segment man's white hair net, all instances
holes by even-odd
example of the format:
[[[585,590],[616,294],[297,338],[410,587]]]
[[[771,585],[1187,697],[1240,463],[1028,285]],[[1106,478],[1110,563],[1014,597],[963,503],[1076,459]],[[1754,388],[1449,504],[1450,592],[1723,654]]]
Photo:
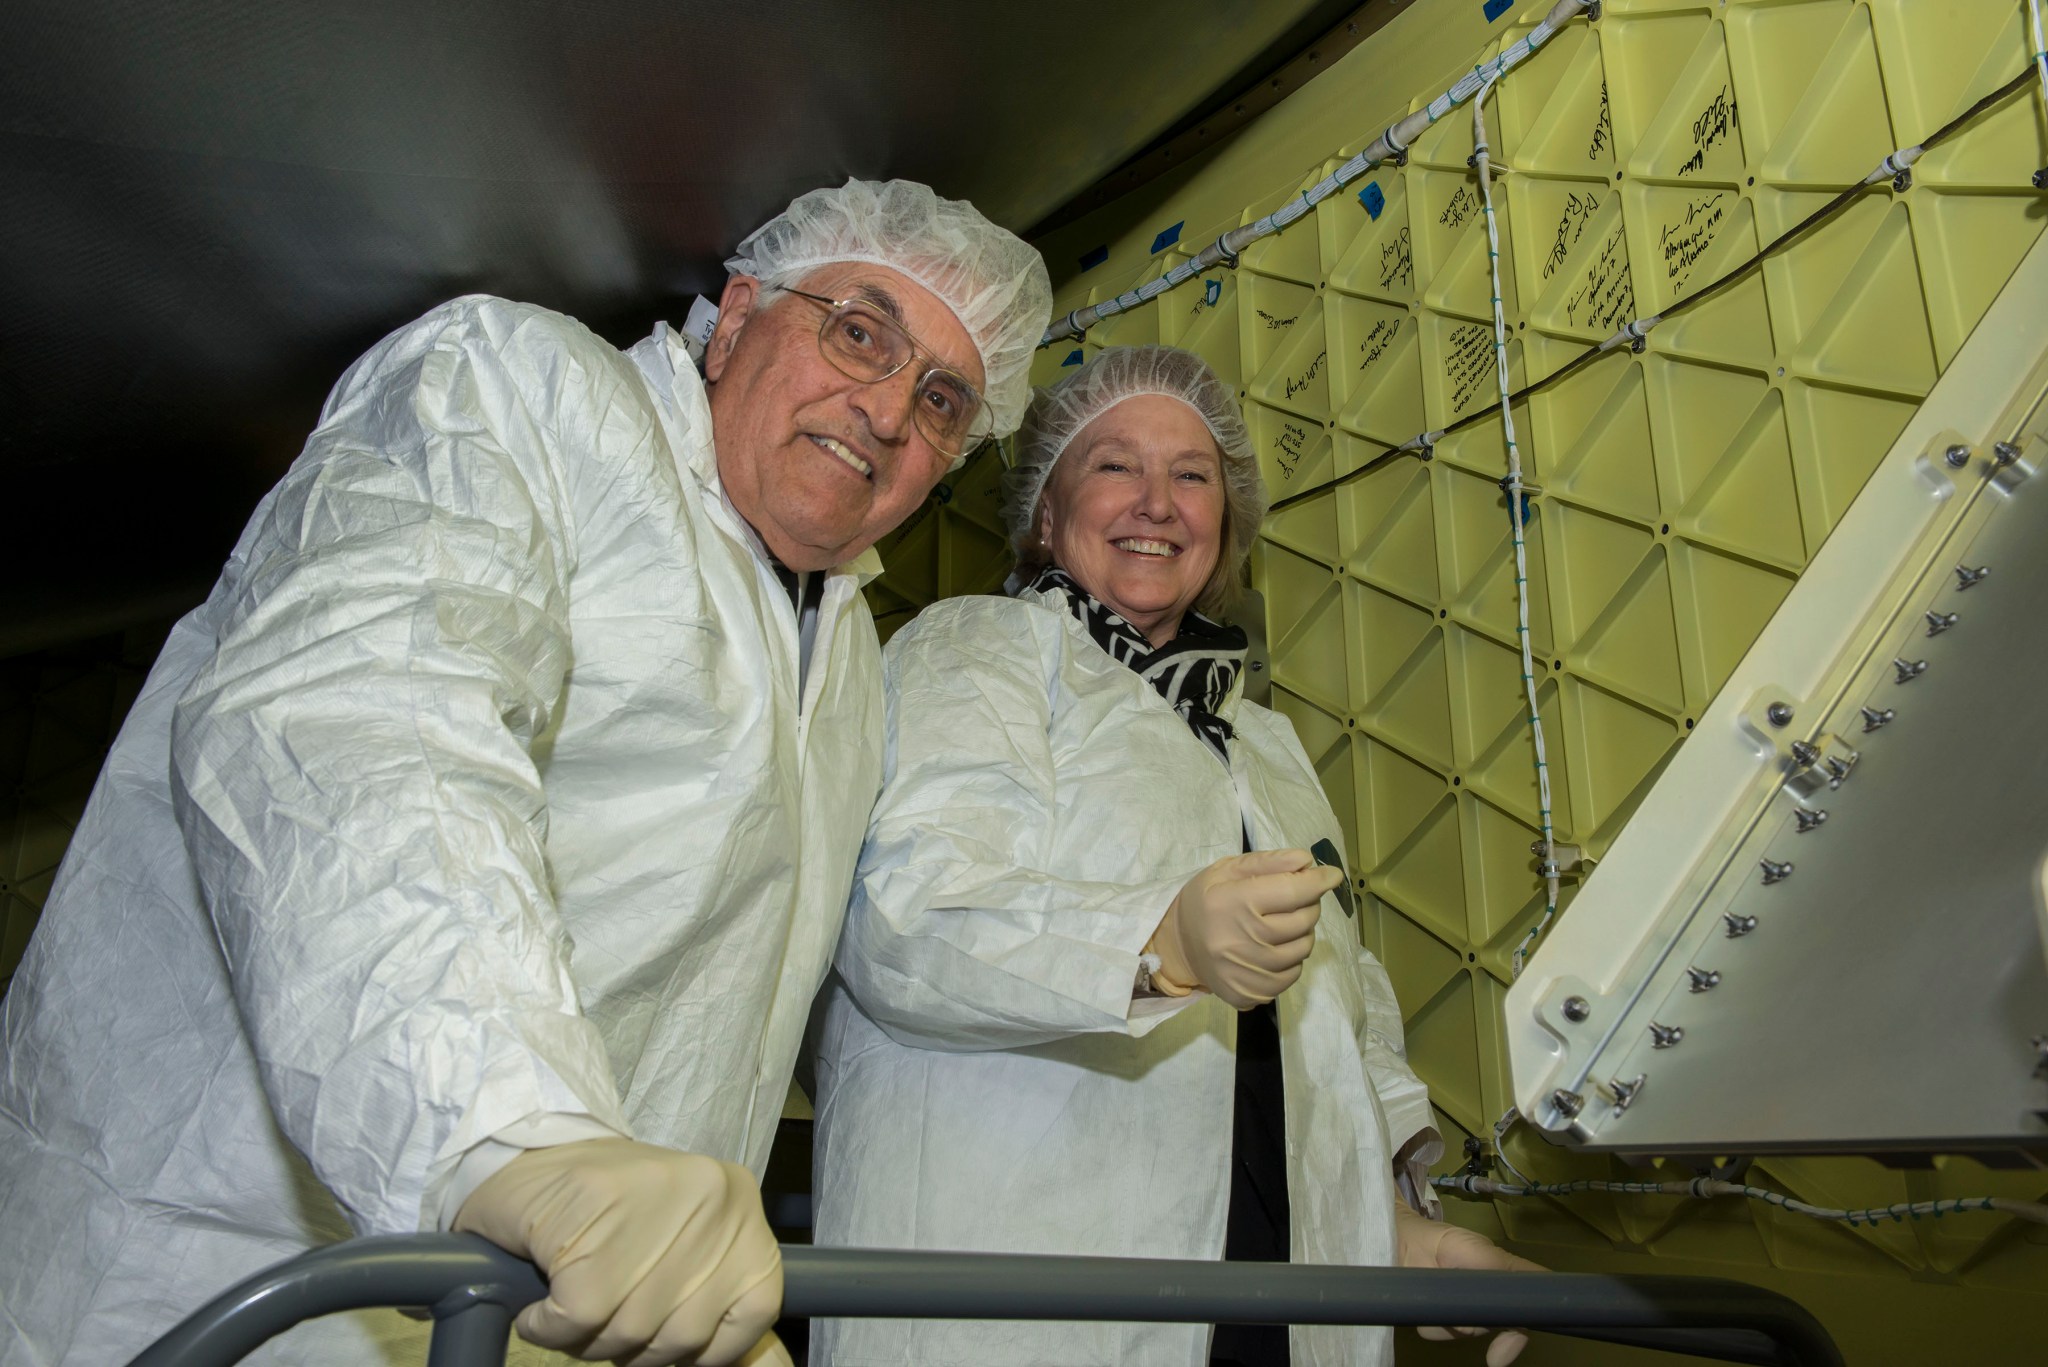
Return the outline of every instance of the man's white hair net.
[[[964,201],[946,200],[924,185],[908,181],[873,182],[850,179],[843,186],[807,192],[741,242],[726,266],[730,273],[752,276],[771,286],[792,285],[811,269],[833,263],[868,262],[895,269],[929,290],[950,308],[976,344],[986,377],[983,389],[998,436],[1014,432],[1029,396],[1029,368],[1052,309],[1048,272],[1038,252]]]
[[[1163,345],[1106,348],[1077,370],[1035,394],[1016,439],[1014,464],[1004,478],[1004,518],[1021,570],[1036,571],[1049,559],[1039,533],[1039,515],[1046,489],[1060,457],[1089,424],[1123,400],[1143,395],[1163,395],[1188,405],[1208,427],[1220,454],[1226,501],[1223,544],[1216,567],[1195,606],[1203,615],[1217,616],[1235,601],[1240,573],[1267,510],[1268,496],[1237,398],[1200,355]]]

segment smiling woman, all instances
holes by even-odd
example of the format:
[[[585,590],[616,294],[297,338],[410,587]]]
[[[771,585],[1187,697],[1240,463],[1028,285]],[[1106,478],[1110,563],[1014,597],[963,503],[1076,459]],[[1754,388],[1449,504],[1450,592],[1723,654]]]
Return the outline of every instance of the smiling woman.
[[[1153,346],[1107,350],[1033,403],[1018,438],[1018,465],[1008,477],[1006,507],[1022,579],[1053,564],[1143,633],[1155,647],[1173,638],[1190,608],[1216,617],[1234,602],[1239,575],[1266,508],[1267,496],[1235,398],[1198,356],[1177,349]]]
[[[1039,505],[1039,533],[1052,562],[1064,568],[1084,590],[1120,614],[1158,647],[1178,633],[1182,617],[1207,584],[1219,558],[1224,518],[1221,456],[1207,426],[1194,411],[1176,399],[1150,393],[1131,398],[1091,422],[1079,436]]]
[[[817,1242],[827,1245],[1448,1267],[1517,1265],[1486,1241],[1427,1219],[1426,1165],[1442,1151],[1426,1092],[1402,1057],[1401,1018],[1388,977],[1330,892],[1345,880],[1338,822],[1288,720],[1243,696],[1247,633],[1223,619],[1266,505],[1262,479],[1234,397],[1198,355],[1158,346],[1108,349],[1031,402],[1004,506],[1023,582],[1014,596],[947,598],[895,635],[886,651],[885,771],[830,982],[815,1013]],[[813,1367],[912,1361],[935,1367],[1171,1362],[1229,1367],[1389,1367],[1389,1330],[1180,1325],[1004,1325],[820,1321],[813,1327]],[[1493,1348],[1496,1365],[1517,1351],[1511,1335]]]

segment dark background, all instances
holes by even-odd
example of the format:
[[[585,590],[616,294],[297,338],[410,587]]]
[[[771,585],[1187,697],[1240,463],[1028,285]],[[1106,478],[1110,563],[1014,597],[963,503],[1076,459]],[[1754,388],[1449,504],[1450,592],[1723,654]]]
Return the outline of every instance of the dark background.
[[[918,178],[1027,234],[1115,170],[1268,75],[1358,5],[1321,0],[1124,0],[1006,6],[891,0],[831,4],[530,0],[318,0],[14,0],[0,9],[0,457],[13,571],[0,586],[0,656],[175,614],[199,601],[256,501],[296,455],[329,385],[376,338],[447,297],[483,290],[567,311],[622,344],[719,286],[730,246],[802,190],[854,176]]]

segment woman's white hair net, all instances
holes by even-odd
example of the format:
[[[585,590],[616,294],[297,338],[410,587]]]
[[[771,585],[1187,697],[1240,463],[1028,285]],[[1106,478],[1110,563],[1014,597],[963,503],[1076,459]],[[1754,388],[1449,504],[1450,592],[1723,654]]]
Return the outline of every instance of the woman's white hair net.
[[[1051,311],[1051,293],[1047,270],[1038,252],[964,201],[944,199],[922,184],[899,180],[876,182],[849,179],[842,187],[813,190],[796,198],[782,213],[746,237],[725,264],[730,273],[752,276],[771,286],[791,285],[811,269],[832,263],[869,262],[895,269],[925,287],[949,307],[976,344],[985,374],[984,393],[998,436],[1014,432],[1029,395],[1029,368]]]
[[[1045,491],[1060,457],[1091,422],[1122,401],[1139,395],[1161,395],[1186,403],[1207,425],[1220,453],[1226,500],[1223,544],[1216,567],[1195,606],[1203,615],[1214,616],[1226,610],[1236,598],[1240,574],[1268,507],[1267,493],[1237,398],[1200,355],[1164,345],[1106,348],[1077,370],[1034,396],[1015,441],[1015,460],[1004,480],[1004,518],[1021,570],[1036,571],[1050,558],[1039,534],[1039,514]]]

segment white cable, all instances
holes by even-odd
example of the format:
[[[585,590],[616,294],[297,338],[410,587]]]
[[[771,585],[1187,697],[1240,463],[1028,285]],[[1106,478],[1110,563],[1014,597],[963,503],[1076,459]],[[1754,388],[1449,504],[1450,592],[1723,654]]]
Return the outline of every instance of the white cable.
[[[2040,0],[2029,0],[2034,61],[2041,77],[2044,105],[2044,117],[2048,117],[2048,39],[2044,39],[2044,28]]]
[[[1591,0],[1560,0],[1526,36],[1504,48],[1495,60],[1479,64],[1430,103],[1393,124],[1370,145],[1320,181],[1265,217],[1227,232],[1192,258],[1156,279],[1112,299],[1072,311],[1046,330],[1038,344],[1043,347],[1068,338],[1077,338],[1102,319],[1133,309],[1183,284],[1222,262],[1235,266],[1245,246],[1279,232],[1386,159],[1403,153],[1424,130],[1526,59],[1567,22],[1587,7]]]
[[[1508,1157],[1505,1143],[1506,1135],[1521,1119],[1515,1107],[1509,1107],[1494,1126],[1494,1158],[1515,1181],[1523,1186],[1534,1186],[1533,1181],[1516,1169]],[[1441,1185],[1443,1179],[1431,1179]]]
[[[1968,1212],[1998,1212],[2048,1226],[2048,1205],[1998,1197],[1976,1197],[1897,1203],[1883,1207],[1852,1209],[1819,1207],[1764,1188],[1703,1177],[1682,1182],[1645,1183],[1578,1180],[1566,1183],[1503,1183],[1470,1173],[1434,1177],[1431,1184],[1441,1190],[1456,1190],[1476,1195],[1513,1197],[1534,1196],[1560,1197],[1587,1192],[1671,1195],[1704,1199],[1738,1196],[1761,1201],[1797,1214],[1845,1223],[1851,1226],[1896,1223]]]
[[[1516,948],[1512,957],[1512,975],[1519,977],[1530,946],[1555,917],[1559,896],[1559,881],[1545,740],[1533,670],[1530,622],[1522,468],[1512,414],[1512,387],[1506,347],[1507,336],[1499,261],[1499,238],[1490,185],[1491,169],[1484,119],[1484,104],[1498,77],[1483,81],[1473,100],[1474,155],[1487,235],[1497,373],[1506,450],[1507,474],[1501,485],[1506,492],[1515,564],[1515,585],[1518,612],[1517,629],[1524,686],[1534,746],[1545,893],[1545,912]]]

